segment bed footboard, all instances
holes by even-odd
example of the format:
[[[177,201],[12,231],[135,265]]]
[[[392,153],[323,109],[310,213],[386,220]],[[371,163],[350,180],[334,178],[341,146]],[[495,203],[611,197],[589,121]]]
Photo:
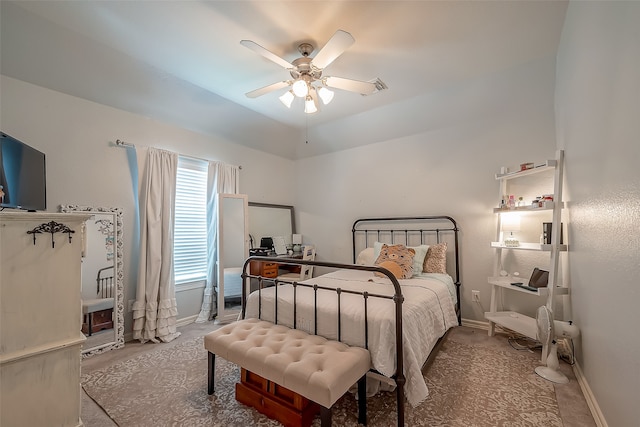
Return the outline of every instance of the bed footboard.
[[[396,358],[396,370],[393,378],[396,384],[397,413],[398,426],[404,426],[404,403],[405,399],[404,388],[406,380],[404,373],[403,327],[402,306],[404,299],[400,285],[395,276],[388,270],[382,267],[357,265],[283,258],[278,258],[278,264],[325,267],[335,269],[357,270],[381,273],[390,280],[394,288],[394,295],[384,295],[350,290],[337,287],[329,287],[289,280],[281,280],[259,276],[249,274],[251,261],[265,262],[272,261],[271,257],[254,256],[247,259],[243,269],[242,305],[241,318],[245,319],[246,313],[247,291],[251,279],[256,279],[258,283],[258,296],[259,312],[258,319],[262,316],[261,309],[262,299],[260,294],[266,286],[275,286],[275,316],[274,323],[278,325],[278,299],[277,295],[279,287],[286,285],[292,285],[294,296],[293,307],[294,313],[293,317],[294,321],[293,328],[297,329],[296,318],[296,291],[299,287],[311,289],[316,296],[321,292],[331,292],[336,294],[338,308],[337,317],[337,341],[343,342],[341,326],[341,302],[343,295],[361,295],[363,303],[365,318],[363,331],[364,339],[364,348],[368,350],[368,298],[380,298],[392,300],[395,307],[395,336]],[[318,320],[317,296],[314,302],[314,333],[317,334]]]

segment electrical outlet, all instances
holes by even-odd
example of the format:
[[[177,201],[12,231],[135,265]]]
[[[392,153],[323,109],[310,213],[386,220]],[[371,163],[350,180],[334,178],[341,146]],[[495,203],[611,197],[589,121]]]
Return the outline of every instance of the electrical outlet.
[[[135,300],[131,299],[133,300],[128,300],[128,304],[127,308],[128,312],[132,312],[133,310],[133,305],[135,301]]]
[[[480,302],[480,291],[478,290],[472,290],[472,300],[475,302]]]

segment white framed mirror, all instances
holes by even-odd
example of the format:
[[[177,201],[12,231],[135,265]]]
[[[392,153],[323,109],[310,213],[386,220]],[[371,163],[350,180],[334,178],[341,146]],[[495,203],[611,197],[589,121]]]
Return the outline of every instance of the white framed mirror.
[[[82,349],[83,357],[97,354],[124,346],[124,310],[123,275],[123,240],[122,211],[118,208],[85,206],[79,205],[60,205],[60,211],[89,213],[93,216],[85,222],[83,230],[82,279],[82,333],[87,337]]]
[[[236,320],[241,308],[242,278],[242,268],[249,252],[248,213],[248,203],[247,196],[242,194],[217,194],[218,212],[218,230],[217,235],[218,267],[217,271],[218,277],[218,322],[223,323]]]

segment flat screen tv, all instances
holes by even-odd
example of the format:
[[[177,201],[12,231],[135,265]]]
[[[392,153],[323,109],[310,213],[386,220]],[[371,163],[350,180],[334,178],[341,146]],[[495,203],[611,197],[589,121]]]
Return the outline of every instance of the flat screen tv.
[[[0,131],[0,207],[22,209],[31,211],[46,210],[46,181],[45,154]]]

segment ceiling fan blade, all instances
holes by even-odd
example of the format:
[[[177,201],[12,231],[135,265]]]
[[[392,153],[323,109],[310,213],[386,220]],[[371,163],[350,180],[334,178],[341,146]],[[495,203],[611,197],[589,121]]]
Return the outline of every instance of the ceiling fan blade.
[[[280,81],[282,82],[277,82],[267,86],[251,91],[246,93],[246,96],[250,98],[255,98],[276,90],[289,86],[292,83],[288,81]]]
[[[338,77],[327,77],[322,79],[327,86],[335,88],[359,93],[363,95],[370,95],[376,92],[378,89],[377,85],[374,83],[355,80]]]
[[[312,60],[312,64],[319,69],[323,69],[330,64],[348,48],[356,41],[351,34],[342,30],[337,30],[336,32]]]
[[[294,67],[292,64],[280,57],[271,52],[260,45],[250,40],[241,40],[240,44],[250,49],[284,68],[289,69],[293,69]]]

